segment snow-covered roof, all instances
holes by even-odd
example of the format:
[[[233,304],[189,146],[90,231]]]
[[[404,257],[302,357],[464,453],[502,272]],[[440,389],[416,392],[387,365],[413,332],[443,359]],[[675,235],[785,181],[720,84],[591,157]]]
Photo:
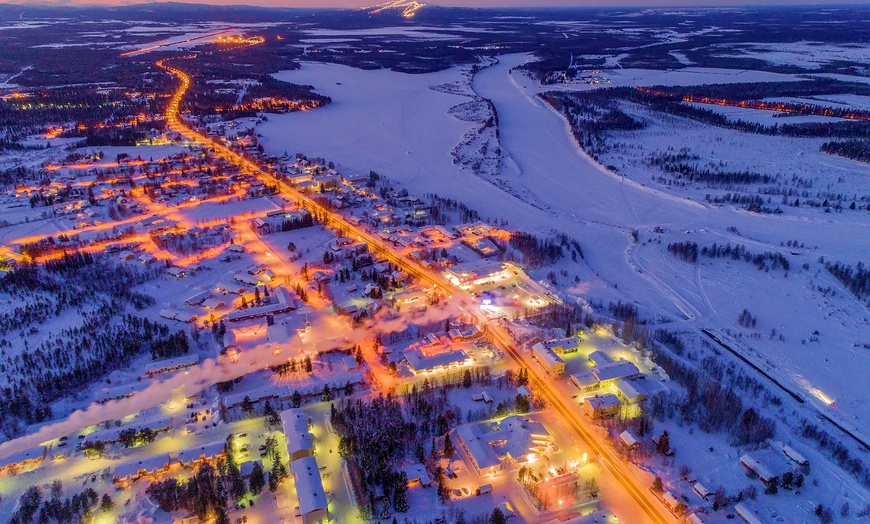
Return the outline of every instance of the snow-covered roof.
[[[541,343],[536,343],[532,349],[535,355],[549,368],[561,363],[564,363],[563,359],[556,354],[553,350]]]
[[[409,482],[419,481],[423,486],[427,486],[431,484],[431,480],[424,466],[420,463],[416,463],[402,468],[400,469],[405,472]]]
[[[593,362],[594,365],[599,366],[606,364],[612,363],[613,359],[608,355],[602,351],[597,350],[592,352],[588,355],[588,359]]]
[[[618,406],[620,402],[617,396],[612,394],[607,393],[602,395],[585,399],[585,402],[589,404],[594,410],[600,410]]]
[[[247,391],[228,394],[223,396],[224,405],[229,408],[239,405],[244,401],[245,397],[249,398],[251,402],[257,402],[272,398],[289,398],[291,394],[290,390],[288,386],[282,386],[275,385],[268,386],[254,390]]]
[[[114,468],[114,477],[118,479],[130,479],[141,471],[153,473],[169,464],[171,459],[168,453],[156,455],[147,457],[137,461],[132,461],[119,465]]]
[[[619,434],[619,436],[624,445],[630,448],[640,443],[639,439],[633,434],[630,431],[626,430]]]
[[[763,522],[758,516],[756,512],[743,502],[735,504],[735,512],[748,524],[763,524]]]
[[[630,402],[634,402],[648,398],[648,393],[643,384],[644,381],[627,379],[619,379],[614,382],[614,385],[618,392]]]
[[[586,524],[609,523],[617,521],[615,514],[610,509],[603,509],[581,516],[572,518],[568,520],[551,520],[543,524]]]
[[[188,448],[178,452],[178,458],[179,462],[186,463],[198,460],[203,457],[209,459],[218,456],[223,452],[224,446],[224,441],[215,441],[213,442]]]
[[[309,456],[291,462],[291,471],[294,477],[296,490],[299,500],[300,514],[306,515],[315,511],[322,510],[327,508],[327,502],[320,475],[319,469],[315,457]]]
[[[428,356],[424,355],[420,350],[411,350],[404,354],[406,360],[411,368],[415,373],[423,371],[433,370],[439,368],[445,368],[454,365],[462,364],[468,360],[468,355],[462,350],[452,350]]]
[[[594,368],[592,371],[601,382],[639,375],[639,370],[634,363],[625,360],[621,360],[606,365]]]
[[[571,375],[570,379],[577,387],[581,389],[594,386],[600,383],[598,379],[592,372],[587,371]]]
[[[305,450],[313,450],[313,438],[308,429],[308,424],[309,418],[302,409],[298,408],[283,410],[280,414],[284,434],[288,442],[287,447],[289,456]]]
[[[199,363],[199,355],[195,354],[191,354],[152,362],[146,365],[144,369],[145,374],[151,375],[183,368],[193,366]]]
[[[578,348],[579,347],[579,343],[577,339],[573,337],[557,339],[546,341],[541,343],[544,347],[554,351],[559,350],[565,352],[569,352]]]
[[[770,467],[753,456],[747,453],[740,458],[740,462],[747,468],[754,472],[765,482],[776,476]]]
[[[42,446],[38,446],[36,447],[22,450],[0,460],[0,469],[2,469],[12,465],[19,464],[25,462],[43,459],[46,454],[46,448]]]
[[[230,312],[227,316],[227,321],[236,321],[279,313],[291,311],[295,309],[295,305],[288,291],[282,287],[278,287],[272,292],[276,299],[276,302],[268,304]],[[247,275],[237,274],[235,278],[243,277],[247,277]]]

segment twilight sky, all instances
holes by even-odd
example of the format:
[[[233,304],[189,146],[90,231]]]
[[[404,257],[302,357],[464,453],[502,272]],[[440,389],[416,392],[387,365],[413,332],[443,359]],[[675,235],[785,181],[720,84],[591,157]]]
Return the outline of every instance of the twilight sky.
[[[534,7],[557,6],[593,7],[620,6],[696,6],[753,5],[775,5],[860,4],[868,4],[870,0],[434,0],[428,3],[444,6],[479,7]],[[26,5],[39,3],[53,5],[124,5],[148,3],[162,3],[167,1],[219,5],[252,5],[268,7],[366,7],[386,0],[0,0],[0,3],[10,3]]]

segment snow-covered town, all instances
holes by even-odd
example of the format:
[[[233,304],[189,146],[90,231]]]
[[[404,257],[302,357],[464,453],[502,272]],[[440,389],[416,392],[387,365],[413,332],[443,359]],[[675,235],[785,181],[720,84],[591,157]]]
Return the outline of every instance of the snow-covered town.
[[[859,522],[870,519],[870,424],[866,417],[870,312],[868,308],[868,81],[863,27],[824,44],[756,42],[766,25],[751,28],[744,12],[545,11],[483,19],[475,10],[445,11],[416,2],[389,2],[366,10],[305,13],[283,9],[216,14],[201,6],[97,8],[59,7],[14,17],[0,5],[0,36],[15,53],[0,63],[0,508],[4,521],[23,523],[533,523],[537,524]],[[858,9],[835,14],[798,12],[818,22],[867,14]],[[79,47],[93,51],[82,66],[69,59]],[[581,44],[603,26],[607,38]],[[165,22],[175,8],[190,20]],[[93,41],[97,23],[108,38]]]

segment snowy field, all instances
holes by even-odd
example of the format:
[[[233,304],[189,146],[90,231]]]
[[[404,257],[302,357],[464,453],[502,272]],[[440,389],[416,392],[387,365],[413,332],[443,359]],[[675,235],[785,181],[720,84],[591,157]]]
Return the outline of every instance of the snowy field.
[[[773,65],[793,66],[809,70],[817,70],[824,66],[836,61],[857,62],[867,62],[870,58],[870,47],[863,45],[837,45],[820,42],[800,41],[791,43],[750,43],[728,44],[717,47],[727,51],[719,55],[726,57],[761,59]]]

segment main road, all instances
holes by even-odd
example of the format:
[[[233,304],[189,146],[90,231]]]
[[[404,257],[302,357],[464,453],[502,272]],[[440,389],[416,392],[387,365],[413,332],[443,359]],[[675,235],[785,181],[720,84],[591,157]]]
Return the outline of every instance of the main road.
[[[216,154],[260,178],[263,182],[277,186],[282,195],[293,199],[320,218],[323,224],[344,236],[355,237],[366,244],[373,253],[394,264],[403,271],[458,301],[463,310],[473,316],[494,345],[509,355],[519,365],[529,371],[531,381],[555,410],[598,458],[602,467],[613,476],[633,504],[628,513],[645,516],[643,522],[656,523],[670,523],[678,521],[647,488],[641,484],[631,466],[622,460],[603,439],[596,435],[587,419],[579,417],[576,408],[568,404],[551,385],[538,366],[534,365],[526,355],[519,351],[512,336],[502,325],[487,318],[467,293],[438,273],[430,270],[398,253],[390,246],[364,229],[353,224],[341,215],[328,209],[283,181],[279,176],[264,169],[254,161],[225,146],[221,143],[189,126],[179,117],[179,106],[191,84],[190,76],[182,70],[167,63],[171,60],[192,59],[196,56],[188,56],[175,59],[160,60],[155,64],[176,76],[181,81],[166,110],[166,125],[173,131],[190,140],[212,148]]]

